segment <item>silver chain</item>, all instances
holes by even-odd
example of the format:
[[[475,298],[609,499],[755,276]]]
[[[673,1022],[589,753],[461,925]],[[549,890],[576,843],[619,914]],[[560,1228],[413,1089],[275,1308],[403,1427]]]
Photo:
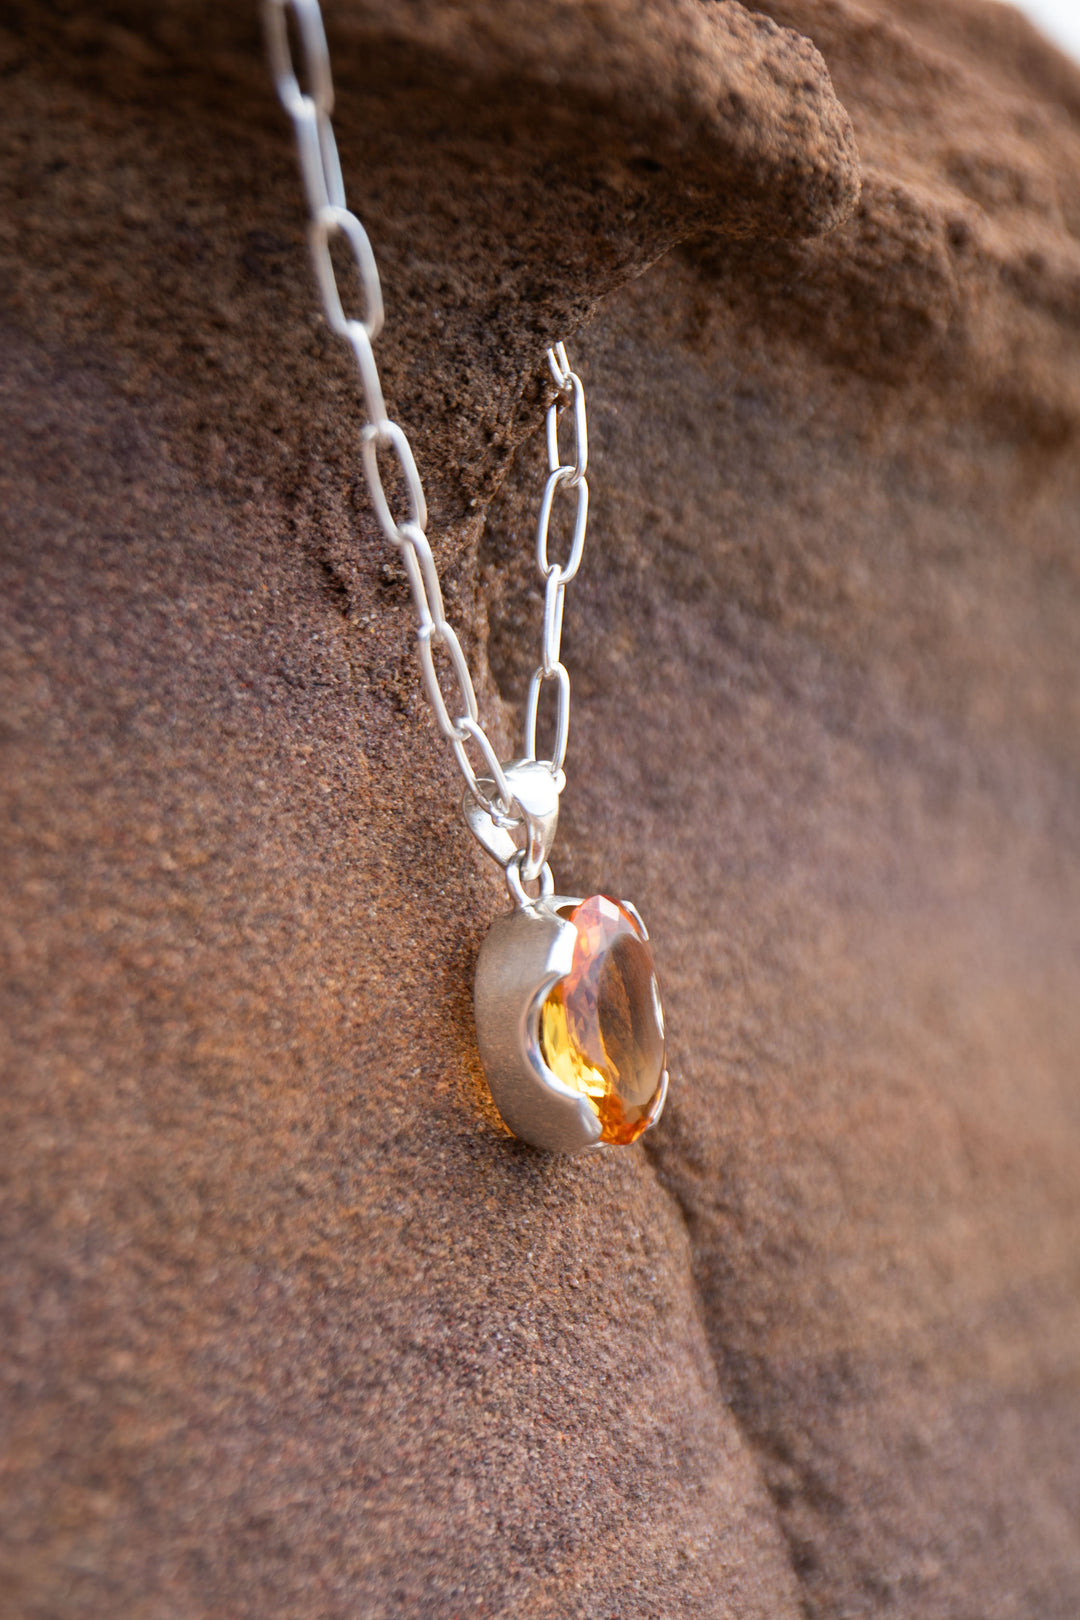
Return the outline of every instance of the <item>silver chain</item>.
[[[439,730],[450,743],[471,794],[499,827],[520,825],[514,794],[479,717],[473,681],[457,635],[445,616],[437,570],[427,535],[427,508],[421,481],[405,430],[387,416],[373,345],[384,323],[380,278],[369,238],[359,219],[346,206],[343,178],[331,121],[335,93],[319,0],[262,0],[271,69],[279,97],[294,126],[301,173],[310,212],[309,243],[324,314],[330,329],[349,343],[355,357],[368,420],[360,435],[361,459],[374,511],[385,537],[399,549],[417,610],[419,655],[425,687]],[[545,413],[548,471],[537,527],[536,558],[544,586],[542,658],[530,681],[526,710],[525,757],[535,762],[537,717],[543,686],[554,682],[557,700],[554,745],[545,760],[561,793],[569,724],[570,678],[560,656],[565,589],[578,572],[584,545],[588,512],[586,409],[582,380],[571,370],[563,343],[546,352],[556,397]],[[342,237],[351,250],[362,296],[363,319],[348,317],[329,248],[332,237]],[[561,564],[548,559],[548,542],[553,508],[560,491],[574,492],[576,507],[568,560]],[[397,519],[389,506],[379,469],[379,451],[395,456],[406,491],[407,516]],[[573,459],[563,463],[558,442],[559,417],[571,410],[574,430]],[[458,691],[449,705],[434,662],[436,645],[444,650]],[[287,13],[291,8],[298,30],[305,90],[295,69],[289,40]],[[487,770],[479,779],[466,750],[471,742],[479,750]]]

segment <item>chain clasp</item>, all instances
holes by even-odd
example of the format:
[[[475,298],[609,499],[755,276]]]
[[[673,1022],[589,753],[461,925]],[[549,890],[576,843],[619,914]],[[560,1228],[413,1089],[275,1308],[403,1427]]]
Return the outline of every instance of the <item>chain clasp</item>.
[[[521,758],[503,766],[503,773],[512,798],[505,815],[495,816],[466,788],[461,806],[467,825],[487,852],[506,870],[513,864],[522,882],[532,882],[541,876],[556,835],[562,772],[554,775],[549,762]],[[477,786],[490,799],[496,795],[496,783],[481,777]]]

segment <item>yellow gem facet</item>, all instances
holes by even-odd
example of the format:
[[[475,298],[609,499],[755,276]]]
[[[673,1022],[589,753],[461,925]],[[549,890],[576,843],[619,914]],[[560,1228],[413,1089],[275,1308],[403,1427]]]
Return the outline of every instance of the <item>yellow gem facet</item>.
[[[541,1010],[540,1041],[544,1061],[557,1078],[587,1098],[602,1127],[600,1141],[621,1144],[633,1142],[649,1124],[664,1074],[665,1044],[662,1012],[651,950],[636,920],[626,908],[606,896],[591,896],[568,915],[578,932],[570,972],[552,989]]]

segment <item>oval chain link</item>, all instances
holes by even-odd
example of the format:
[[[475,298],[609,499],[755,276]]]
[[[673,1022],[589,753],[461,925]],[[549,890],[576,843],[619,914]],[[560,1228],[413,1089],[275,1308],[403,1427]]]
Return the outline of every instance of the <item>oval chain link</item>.
[[[438,729],[451,745],[470,792],[499,825],[517,824],[513,795],[494,749],[481,724],[471,673],[456,633],[445,616],[437,569],[427,536],[427,504],[411,447],[404,429],[387,417],[373,345],[384,323],[380,278],[370,240],[360,220],[348,209],[331,117],[334,101],[332,74],[319,0],[263,0],[262,7],[271,69],[279,99],[294,125],[301,176],[310,212],[309,245],[324,314],[330,329],[349,343],[356,361],[368,420],[360,435],[361,459],[374,512],[384,534],[400,551],[416,607],[418,648],[425,689]],[[548,763],[561,792],[569,724],[570,682],[560,656],[565,589],[580,567],[588,518],[588,439],[584,389],[560,341],[546,355],[556,393],[545,419],[548,471],[537,528],[536,556],[545,591],[541,661],[530,682],[526,708],[526,757],[535,761],[538,712],[543,686],[556,686],[555,741]],[[348,316],[330,251],[333,237],[343,237],[351,251],[363,303],[363,319]],[[568,558],[563,564],[548,559],[548,541],[553,509],[560,491],[573,492],[575,504]],[[379,469],[378,450],[391,451],[404,483],[408,515],[399,522],[390,508]],[[564,411],[572,417],[574,432],[573,460],[562,461],[558,440],[559,421]],[[435,661],[435,647],[442,648],[456,687],[456,697],[448,703]],[[495,786],[495,798],[486,795],[465,749],[473,744],[483,758],[483,776]],[[300,73],[291,54],[287,14],[292,10],[300,43]]]

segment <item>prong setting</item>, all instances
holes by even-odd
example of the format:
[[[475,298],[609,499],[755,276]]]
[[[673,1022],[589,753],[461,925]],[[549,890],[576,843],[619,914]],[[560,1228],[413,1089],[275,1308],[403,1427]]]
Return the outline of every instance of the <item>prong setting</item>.
[[[546,1151],[571,1153],[634,1140],[657,1121],[666,1097],[668,1076],[651,1066],[663,1057],[662,1018],[644,928],[632,907],[597,896],[588,903],[573,897],[550,895],[518,907],[494,921],[477,961],[474,1000],[479,1049],[494,1101],[512,1134]],[[616,924],[614,957],[606,958],[610,940],[596,956],[583,953],[579,926],[563,913],[594,914],[599,905]],[[627,999],[628,982],[618,974],[619,951],[638,958],[637,996]],[[613,963],[614,1003],[601,972],[604,959]],[[615,1047],[606,1049],[602,1029],[605,993],[609,996],[607,1032]],[[550,1060],[544,1038],[554,1028],[561,1040]],[[645,958],[649,992],[641,994],[640,959]],[[656,1076],[641,1090],[641,1058],[645,1055],[645,1074]],[[582,986],[582,969],[592,962],[596,969]],[[571,1026],[583,1045],[579,1051],[570,1037]],[[576,983],[579,1003],[568,1002]],[[633,1045],[642,1029],[648,1038]],[[562,983],[568,987],[558,997],[554,993]]]

